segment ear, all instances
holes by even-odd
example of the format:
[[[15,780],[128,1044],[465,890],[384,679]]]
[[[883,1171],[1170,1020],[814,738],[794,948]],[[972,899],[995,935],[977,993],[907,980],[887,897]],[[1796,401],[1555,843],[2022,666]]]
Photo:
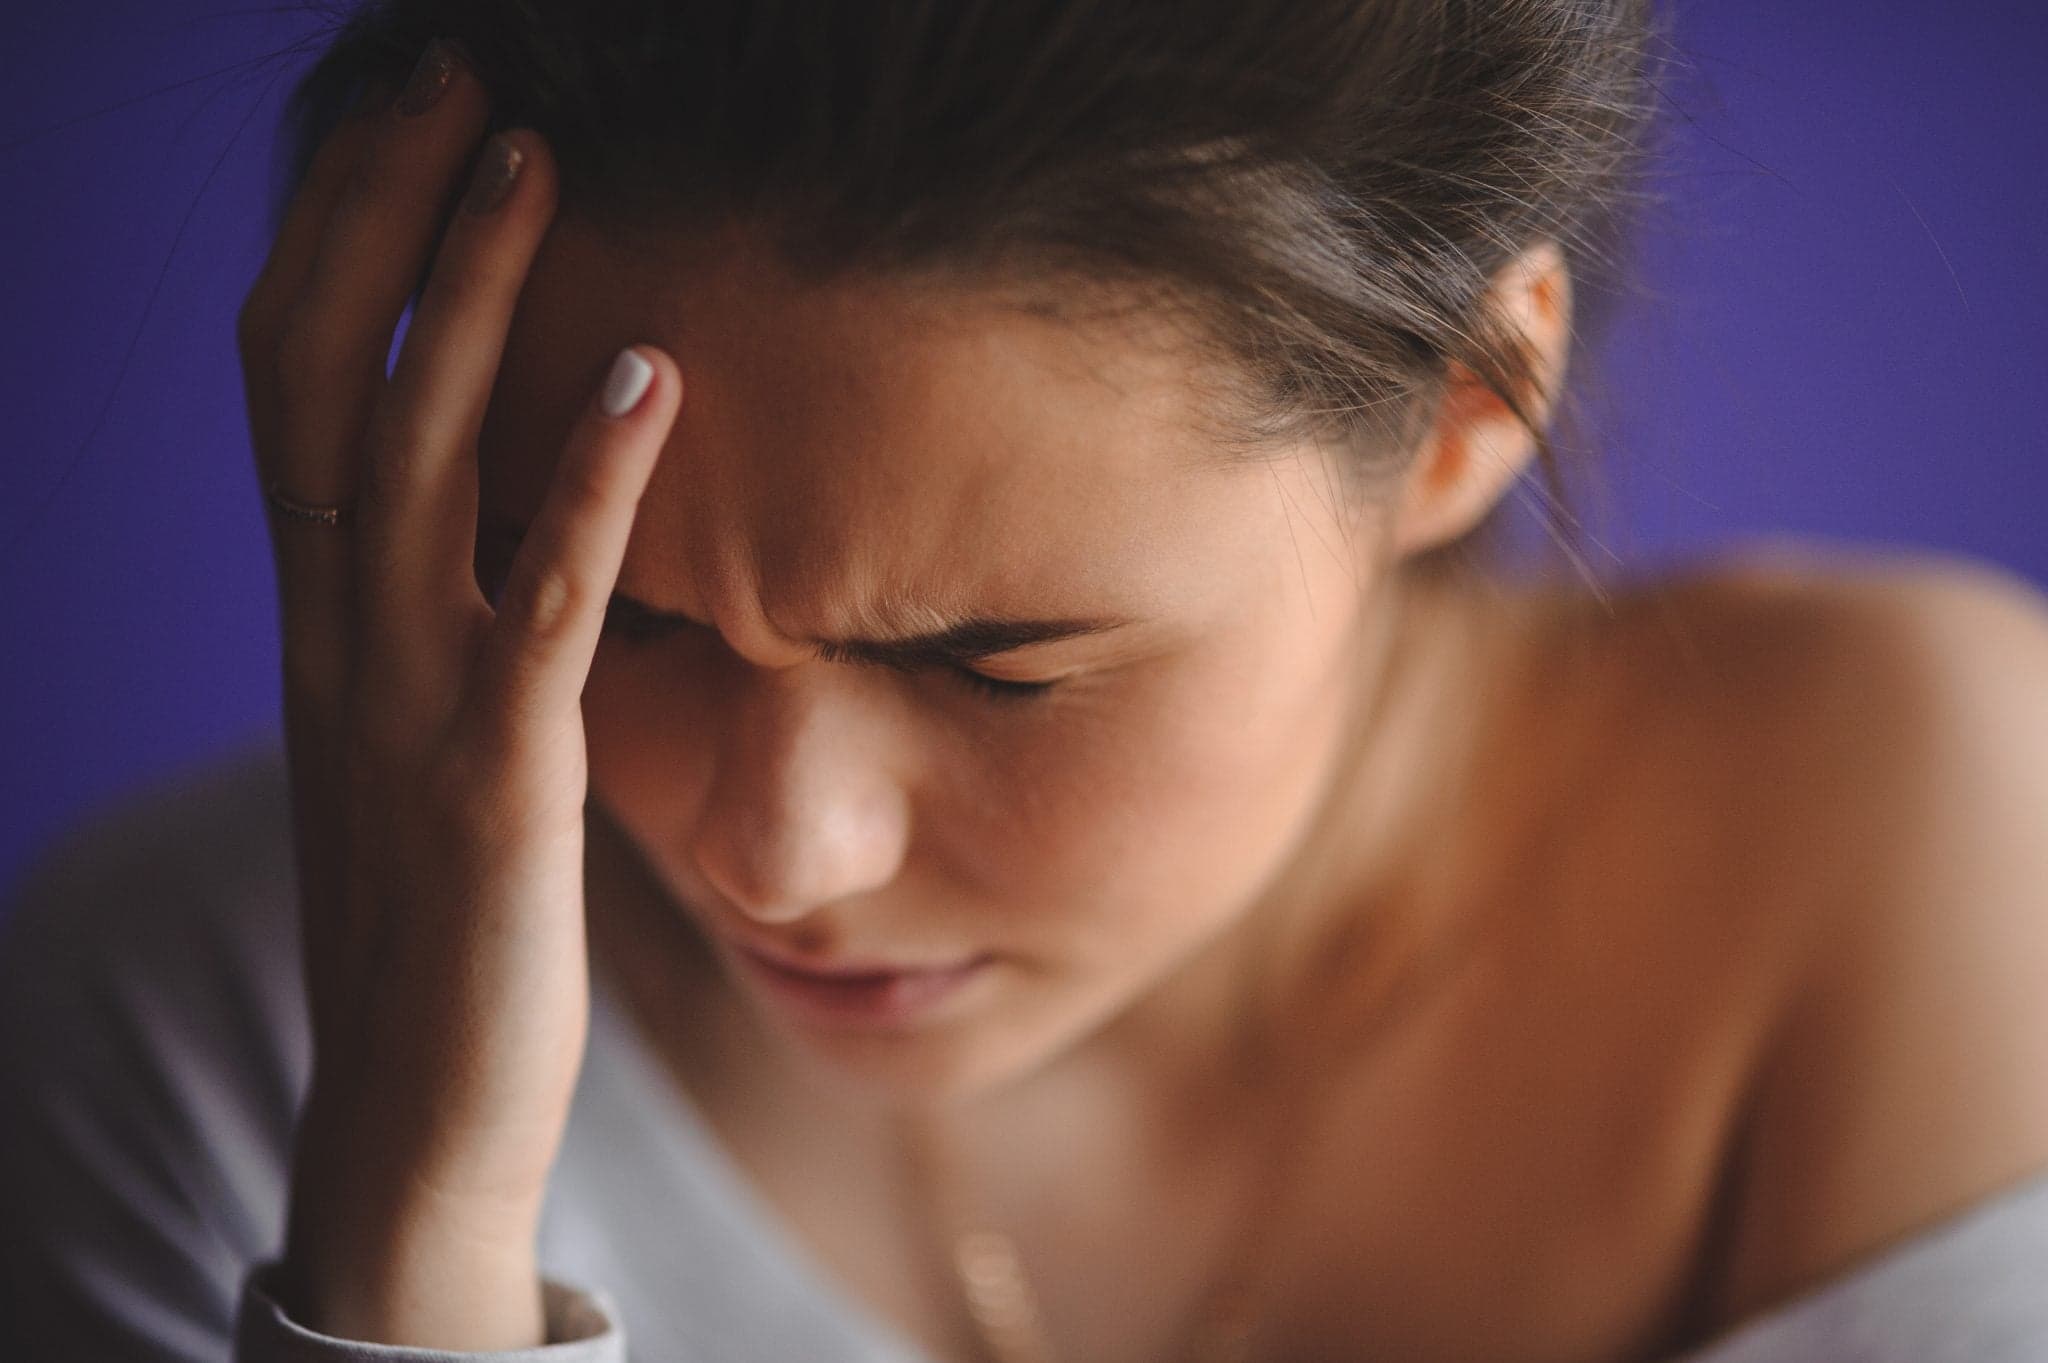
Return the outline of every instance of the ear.
[[[1458,538],[1480,522],[1529,464],[1538,450],[1535,438],[1504,402],[1463,366],[1453,366],[1435,421],[1398,495],[1391,531],[1394,553],[1404,558]],[[1540,429],[1551,417],[1569,351],[1571,312],[1570,278],[1561,248],[1548,240],[1526,250],[1497,274],[1488,297],[1527,347],[1534,362],[1532,390],[1517,395],[1531,421]]]

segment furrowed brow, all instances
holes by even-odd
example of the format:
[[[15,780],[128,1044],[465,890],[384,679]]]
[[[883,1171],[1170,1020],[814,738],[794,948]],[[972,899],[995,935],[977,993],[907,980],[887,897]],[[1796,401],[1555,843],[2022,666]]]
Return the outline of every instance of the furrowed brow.
[[[977,617],[954,622],[937,629],[888,638],[808,639],[820,660],[862,663],[902,669],[966,664],[1028,646],[1107,633],[1131,625],[1131,620],[1110,616],[1027,618]],[[662,609],[617,590],[612,599],[632,613],[652,621],[704,626],[685,614]],[[493,516],[487,530],[515,541],[523,537],[527,527]]]

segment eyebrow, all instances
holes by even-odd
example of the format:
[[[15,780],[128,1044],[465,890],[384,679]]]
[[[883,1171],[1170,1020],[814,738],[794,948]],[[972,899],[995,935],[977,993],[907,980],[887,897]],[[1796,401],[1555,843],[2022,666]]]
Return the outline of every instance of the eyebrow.
[[[1024,618],[982,616],[964,619],[930,630],[888,638],[807,639],[821,660],[871,664],[906,670],[926,666],[970,663],[1028,646],[1102,634],[1129,626],[1132,620],[1111,616]],[[653,622],[710,628],[684,613],[664,610],[616,589],[611,601],[630,614]],[[516,541],[524,536],[526,528],[494,517],[487,528]]]
[[[1105,633],[1122,627],[1130,622],[1106,617],[1032,619],[977,617],[956,622],[937,629],[888,639],[854,638],[811,641],[821,659],[872,664],[901,669],[970,663],[1031,645]]]

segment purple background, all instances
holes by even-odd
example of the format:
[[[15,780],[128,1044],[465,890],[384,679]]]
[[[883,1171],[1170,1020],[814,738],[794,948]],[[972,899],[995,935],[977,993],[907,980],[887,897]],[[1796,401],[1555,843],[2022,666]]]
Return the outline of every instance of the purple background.
[[[1592,536],[1623,565],[1639,571],[1761,534],[1928,546],[1979,557],[2048,584],[2047,494],[2035,408],[2048,374],[2041,250],[2048,237],[2048,26],[2028,0],[2002,4],[1749,0],[1677,10],[1674,41],[1690,68],[1674,73],[1669,154],[1641,240],[1644,298],[1610,336],[1599,406],[1612,496],[1590,506]],[[277,104],[301,58],[276,55],[317,28],[317,20],[212,0],[92,0],[67,6],[15,6],[0,63],[0,442],[0,886],[47,840],[92,805],[275,727],[277,661],[270,567],[248,462],[231,338],[234,310],[262,255]]]

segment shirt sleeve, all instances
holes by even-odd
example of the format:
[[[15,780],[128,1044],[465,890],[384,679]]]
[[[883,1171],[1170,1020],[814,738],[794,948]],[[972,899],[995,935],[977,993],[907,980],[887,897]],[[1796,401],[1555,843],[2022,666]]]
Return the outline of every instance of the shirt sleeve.
[[[530,1360],[534,1363],[624,1363],[626,1342],[609,1298],[543,1279],[549,1345],[536,1350],[460,1355],[358,1344],[324,1337],[288,1320],[262,1286],[283,1241],[292,1135],[310,1063],[280,766],[258,756],[102,814],[49,849],[0,902],[0,1359],[121,1363],[302,1363]]]
[[[2039,1363],[2048,1357],[2048,1173],[2041,1173],[1985,1200],[1869,1260],[1838,1279],[1740,1326],[1673,1363]]]
[[[7,897],[0,935],[0,1320],[0,1358],[162,1363],[221,1359],[227,1354],[240,1276],[279,1238],[284,1217],[284,1168],[304,1056],[289,980],[297,940],[250,895],[263,878],[275,815],[247,797],[256,792],[233,780],[193,784],[168,805],[152,800],[101,815],[46,852]],[[207,836],[222,813],[247,820],[237,837]]]
[[[346,1341],[315,1332],[291,1320],[268,1289],[276,1264],[269,1261],[254,1268],[244,1282],[235,1338],[235,1363],[626,1363],[625,1337],[613,1304],[602,1291],[585,1291],[548,1277],[541,1281],[547,1343],[537,1348],[490,1352],[457,1352]]]

